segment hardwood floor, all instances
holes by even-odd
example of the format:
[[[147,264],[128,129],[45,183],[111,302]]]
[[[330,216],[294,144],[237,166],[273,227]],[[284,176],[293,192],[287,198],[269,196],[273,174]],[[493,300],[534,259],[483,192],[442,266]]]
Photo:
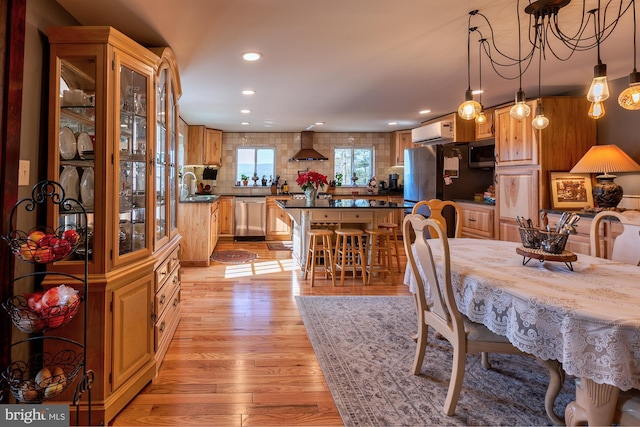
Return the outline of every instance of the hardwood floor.
[[[113,420],[112,425],[197,426],[338,426],[343,425],[309,340],[294,299],[294,295],[409,295],[408,288],[402,284],[403,273],[395,273],[383,282],[379,280],[368,286],[362,286],[361,280],[346,279],[344,286],[334,286],[322,276],[317,274],[315,286],[310,289],[309,282],[301,279],[299,270],[294,270],[289,251],[270,251],[264,242],[219,242],[216,250],[243,249],[255,252],[259,258],[253,262],[239,265],[217,264],[206,268],[190,267],[183,269],[181,298],[182,312],[181,321],[157,377]]]

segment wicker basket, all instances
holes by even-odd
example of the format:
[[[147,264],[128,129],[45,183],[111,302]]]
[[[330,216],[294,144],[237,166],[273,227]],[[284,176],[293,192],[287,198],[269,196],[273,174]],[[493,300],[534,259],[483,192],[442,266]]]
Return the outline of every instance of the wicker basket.
[[[568,238],[569,234],[565,233],[560,233],[544,231],[539,231],[540,241],[540,248],[545,252],[552,254],[560,254],[564,251]]]
[[[519,230],[522,243],[525,248],[536,249],[540,248],[540,242],[541,244],[540,235],[540,231],[536,228],[526,228],[520,227]]]

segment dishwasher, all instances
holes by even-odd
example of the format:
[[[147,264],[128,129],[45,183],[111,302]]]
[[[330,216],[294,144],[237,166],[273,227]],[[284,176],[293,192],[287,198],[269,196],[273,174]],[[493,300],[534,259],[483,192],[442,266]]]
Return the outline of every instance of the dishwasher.
[[[235,225],[234,238],[236,241],[241,240],[264,240],[266,233],[266,199],[263,197],[236,197],[235,202],[234,215]]]

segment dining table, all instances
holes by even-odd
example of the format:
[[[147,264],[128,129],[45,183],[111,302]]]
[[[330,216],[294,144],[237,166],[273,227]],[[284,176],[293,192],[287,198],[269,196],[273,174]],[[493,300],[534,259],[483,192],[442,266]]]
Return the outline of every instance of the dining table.
[[[548,416],[557,424],[564,421],[573,426],[587,421],[589,425],[611,425],[619,392],[640,388],[640,267],[577,253],[570,269],[563,261],[533,260],[522,255],[522,244],[514,242],[466,238],[449,238],[452,284],[459,311],[472,321],[484,324],[493,332],[507,337],[513,345],[543,361],[557,360],[565,373],[580,378],[583,396],[567,406],[564,419],[556,417],[545,401]],[[427,241],[434,250],[434,258],[439,271],[441,253],[439,239],[431,239]],[[403,278],[405,283],[414,292],[416,283],[409,265]]]

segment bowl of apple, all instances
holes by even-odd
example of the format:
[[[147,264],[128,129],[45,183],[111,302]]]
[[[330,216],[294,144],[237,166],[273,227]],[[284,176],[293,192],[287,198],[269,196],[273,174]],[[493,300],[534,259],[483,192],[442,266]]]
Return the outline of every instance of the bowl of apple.
[[[19,231],[15,231],[6,239],[9,243],[14,254],[23,261],[42,264],[60,260],[70,255],[77,248],[81,238],[80,234],[75,229],[67,228],[53,232],[41,229],[35,229],[27,233]]]

